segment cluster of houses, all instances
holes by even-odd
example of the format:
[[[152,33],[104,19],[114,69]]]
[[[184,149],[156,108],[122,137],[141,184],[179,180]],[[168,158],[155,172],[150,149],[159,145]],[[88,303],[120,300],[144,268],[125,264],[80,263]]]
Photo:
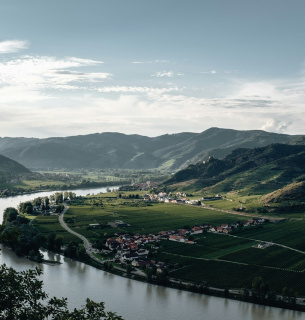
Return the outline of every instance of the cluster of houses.
[[[139,267],[146,266],[152,263],[148,260],[149,254],[149,250],[145,249],[145,245],[149,244],[153,245],[154,249],[158,249],[157,243],[163,240],[175,241],[193,245],[195,242],[191,240],[190,236],[200,234],[204,232],[208,232],[228,234],[234,230],[234,229],[248,226],[261,224],[266,221],[262,218],[255,218],[250,220],[228,224],[223,224],[219,226],[214,226],[207,224],[203,224],[187,229],[180,229],[176,231],[171,230],[167,231],[161,231],[155,234],[144,235],[140,234],[131,235],[122,233],[115,233],[116,237],[108,238],[105,244],[108,249],[116,252],[115,258],[120,260],[122,262],[133,262],[133,265]]]
[[[150,189],[156,188],[159,185],[156,183],[151,181],[147,181],[143,183],[138,183],[132,182],[132,184],[130,185],[125,185],[119,188],[119,191],[146,191]]]
[[[136,234],[132,236],[128,234],[116,233],[116,237],[108,238],[106,241],[105,246],[110,250],[116,252],[115,258],[119,260],[123,263],[129,262],[136,267],[142,267],[144,268],[156,263],[157,262],[148,260],[149,251],[143,247],[144,245],[150,243],[156,243],[161,240],[153,234],[149,235],[144,235]]]
[[[259,225],[264,223],[266,219],[262,218],[252,218],[254,219],[228,224],[222,224],[219,226],[209,226],[209,227],[208,231],[216,233],[222,233],[226,234],[231,233],[234,229],[238,229],[242,227],[245,227]]]
[[[190,200],[187,198],[187,194],[182,192],[177,192],[176,194],[172,194],[171,192],[168,194],[164,192],[160,192],[159,194],[148,194],[144,195],[143,199],[146,201],[158,201],[168,203],[189,204],[197,205],[198,203],[199,202],[204,201],[208,201],[221,200],[222,196],[221,195],[217,195],[209,197],[204,197],[200,199],[196,200]]]

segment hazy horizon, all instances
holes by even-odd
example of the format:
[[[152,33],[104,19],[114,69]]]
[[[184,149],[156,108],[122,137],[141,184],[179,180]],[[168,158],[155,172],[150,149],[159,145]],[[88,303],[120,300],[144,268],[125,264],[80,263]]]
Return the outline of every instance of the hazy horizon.
[[[134,133],[125,133],[117,131],[92,132],[87,133],[83,134],[62,135],[57,135],[45,137],[25,136],[0,136],[0,138],[27,138],[32,139],[30,138],[37,139],[59,138],[64,138],[68,137],[79,136],[92,135],[99,134],[114,133],[126,135],[137,135],[152,138],[158,137],[166,135],[173,135],[185,133],[194,133],[194,134],[198,133],[198,134],[213,128],[227,130],[248,131],[263,131],[269,133],[281,134],[285,134],[294,136],[305,135],[305,133],[303,134],[292,134],[280,132],[270,131],[259,129],[240,130],[232,128],[227,128],[211,127],[201,131],[185,131],[169,133],[164,133],[157,135],[149,135]]]

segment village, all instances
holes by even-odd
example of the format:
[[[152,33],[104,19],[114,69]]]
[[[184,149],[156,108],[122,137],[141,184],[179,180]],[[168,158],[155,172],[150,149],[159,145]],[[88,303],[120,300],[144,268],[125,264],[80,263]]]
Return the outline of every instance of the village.
[[[123,264],[131,263],[132,266],[142,268],[155,266],[157,268],[157,272],[162,272],[166,265],[164,262],[157,262],[150,259],[152,251],[160,251],[159,242],[163,240],[168,241],[173,241],[193,245],[197,244],[195,236],[207,232],[226,235],[242,228],[260,225],[266,221],[262,218],[252,218],[254,219],[228,224],[222,224],[219,226],[215,226],[208,224],[202,224],[194,226],[191,228],[185,228],[176,230],[161,231],[157,233],[145,235],[137,233],[132,235],[127,233],[121,232],[115,233],[115,237],[108,238],[105,244],[108,250],[94,250],[98,253],[115,253],[115,260]],[[129,226],[122,221],[117,221],[117,226]]]
[[[170,241],[182,243],[189,245],[196,245],[196,236],[206,232],[225,235],[236,233],[243,228],[251,227],[260,225],[264,223],[266,219],[258,217],[243,221],[238,221],[230,224],[224,223],[217,225],[203,223],[190,227],[186,227],[176,230],[161,231],[153,234],[142,234],[138,233],[134,234],[128,233],[128,229],[131,225],[121,220],[109,221],[107,224],[113,228],[119,229],[114,235],[106,240],[104,249],[100,250],[96,248],[91,247],[92,252],[98,254],[109,257],[113,260],[124,265],[130,264],[134,267],[144,269],[148,267],[153,267],[158,272],[162,272],[164,268],[168,267],[166,263],[152,260],[151,257],[153,252],[160,252],[163,248],[158,244],[162,241]],[[35,199],[31,202],[20,204],[21,211],[26,211],[30,210],[34,215],[58,215],[63,211],[64,207],[63,202],[67,199],[73,199],[77,196],[71,192],[66,192],[62,193],[58,192],[48,197]],[[138,198],[134,200],[148,202],[152,201],[185,205],[203,205],[203,201],[210,201],[222,199],[222,195],[217,195],[210,197],[203,197],[198,200],[189,200],[184,192],[178,192],[174,194],[170,193],[161,192],[157,194],[146,194],[140,199]],[[86,228],[91,229],[100,228],[100,223],[92,223]],[[122,194],[122,198],[127,197]]]

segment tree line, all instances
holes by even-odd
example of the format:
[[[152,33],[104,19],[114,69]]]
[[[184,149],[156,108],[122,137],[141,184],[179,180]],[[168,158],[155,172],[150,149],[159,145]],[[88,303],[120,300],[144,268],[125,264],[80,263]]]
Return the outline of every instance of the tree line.
[[[41,235],[36,227],[31,224],[29,219],[26,218],[26,215],[33,215],[50,210],[50,203],[55,203],[55,212],[61,213],[64,208],[63,201],[72,200],[76,198],[76,194],[74,192],[65,192],[58,192],[48,197],[38,197],[30,201],[23,202],[18,205],[18,208],[9,207],[4,210],[2,226],[0,224],[0,242],[12,249],[18,256],[26,256],[33,260],[40,262],[43,260],[42,256],[39,250],[41,246],[56,252],[61,252],[61,248],[63,244],[63,238],[60,236],[49,235],[48,239]],[[84,260],[83,250],[79,249],[79,256]]]

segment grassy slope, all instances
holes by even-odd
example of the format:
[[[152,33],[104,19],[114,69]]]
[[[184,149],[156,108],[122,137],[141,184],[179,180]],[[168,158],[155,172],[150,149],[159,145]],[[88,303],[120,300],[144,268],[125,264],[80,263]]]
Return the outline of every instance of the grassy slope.
[[[227,201],[207,203],[223,209],[234,210],[240,208],[240,202],[242,202],[245,211],[255,213],[272,212],[289,212],[290,217],[294,216],[301,212],[305,212],[305,208],[302,207],[304,195],[305,163],[305,145],[282,145],[278,144],[261,148],[251,149],[243,149],[235,150],[223,160],[212,159],[204,163],[198,163],[178,172],[172,177],[165,184],[169,190],[175,190],[184,191],[188,193],[193,193],[198,196],[221,194],[226,197]]]

